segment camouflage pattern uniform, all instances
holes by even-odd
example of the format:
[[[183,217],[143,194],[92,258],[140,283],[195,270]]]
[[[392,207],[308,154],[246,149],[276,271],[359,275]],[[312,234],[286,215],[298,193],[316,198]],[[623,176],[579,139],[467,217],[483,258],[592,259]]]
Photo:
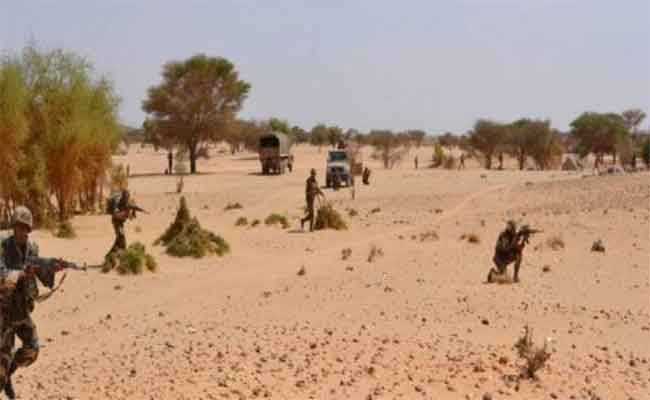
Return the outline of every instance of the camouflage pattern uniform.
[[[522,249],[518,243],[518,239],[516,223],[513,221],[508,221],[506,229],[499,235],[495,248],[495,253],[493,259],[496,269],[492,268],[489,272],[487,281],[492,283],[492,278],[496,273],[501,275],[505,274],[507,267],[510,263],[515,262],[514,271],[514,282],[518,281],[518,275],[522,260]]]
[[[310,225],[310,231],[313,231],[313,227],[315,215],[314,210],[314,202],[317,195],[322,193],[318,186],[316,178],[316,171],[312,169],[309,177],[306,181],[306,215],[301,221],[301,228],[304,228],[304,223],[309,221]]]
[[[109,258],[116,252],[126,249],[127,245],[124,228],[125,222],[128,217],[128,213],[129,191],[124,190],[121,195],[116,208],[112,213],[112,222],[116,237],[113,245],[105,258]],[[124,212],[127,211],[127,218],[124,218]]]
[[[15,235],[0,241],[0,385],[11,399],[15,397],[10,379],[11,375],[16,368],[29,366],[36,361],[39,353],[39,343],[36,327],[31,317],[38,294],[37,277],[45,286],[52,287],[54,282],[54,272],[37,270],[35,274],[25,275],[25,262],[27,257],[38,256],[38,245],[28,240],[22,247],[18,242]],[[32,214],[26,207],[17,207],[14,213],[13,220],[13,226],[19,223],[31,230],[32,226]],[[22,345],[14,354],[15,336],[20,338]]]

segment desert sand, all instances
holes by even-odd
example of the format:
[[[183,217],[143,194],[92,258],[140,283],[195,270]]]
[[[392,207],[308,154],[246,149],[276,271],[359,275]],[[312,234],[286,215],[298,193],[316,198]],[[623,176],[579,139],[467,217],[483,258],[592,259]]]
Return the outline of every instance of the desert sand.
[[[233,249],[228,256],[199,259],[173,259],[152,243],[173,220],[179,201],[175,178],[161,174],[166,164],[166,154],[136,147],[114,161],[131,165],[129,186],[137,202],[151,212],[126,224],[128,242],[141,241],[158,260],[159,272],[139,276],[70,272],[62,288],[34,311],[43,348],[35,365],[17,372],[14,382],[21,399],[478,399],[489,393],[492,399],[648,399],[650,391],[649,228],[650,182],[648,173],[594,178],[588,173],[553,171],[517,171],[510,159],[505,171],[486,171],[470,160],[464,172],[413,167],[413,155],[391,171],[364,155],[373,172],[370,186],[357,185],[356,201],[347,189],[324,192],[349,223],[349,231],[301,232],[299,220],[304,204],[304,182],[311,167],[318,168],[318,180],[323,185],[326,149],[298,145],[294,172],[281,176],[261,176],[255,154],[218,154],[199,162],[200,175],[186,177],[183,196],[204,227],[224,236]],[[57,239],[47,230],[32,233],[43,255],[62,257],[92,265],[100,264],[114,237],[108,215],[74,217],[78,240]],[[526,249],[520,284],[485,284],[496,239],[509,217],[543,230]],[[516,380],[521,365],[513,346],[527,323],[539,344],[548,339],[553,354],[537,380]],[[238,216],[262,220],[272,212],[287,214],[292,227],[234,227]],[[431,147],[417,149],[421,167],[430,159]],[[546,242],[555,236],[562,239],[566,247],[554,251]],[[605,243],[606,253],[589,251],[597,238]],[[459,240],[464,233],[478,234],[480,244]],[[384,255],[367,262],[372,245],[382,250]],[[223,211],[229,202],[241,202],[242,210]],[[342,250],[351,248],[351,256],[343,261]],[[347,216],[353,207],[359,216]]]

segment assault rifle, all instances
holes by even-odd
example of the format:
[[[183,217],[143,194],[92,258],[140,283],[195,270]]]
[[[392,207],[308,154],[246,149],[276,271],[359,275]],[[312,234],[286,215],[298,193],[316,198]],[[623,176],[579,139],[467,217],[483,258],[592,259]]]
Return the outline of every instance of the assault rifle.
[[[69,269],[71,270],[84,271],[88,270],[86,266],[81,266],[76,263],[57,258],[46,258],[34,256],[28,256],[25,261],[25,265],[34,268],[37,276],[42,283],[47,287],[52,288],[54,285],[54,274],[59,271]]]
[[[543,231],[544,230],[534,229],[531,228],[527,225],[525,225],[521,227],[517,233],[517,238],[522,240],[522,245],[528,244],[531,236],[538,233],[542,233]]]
[[[149,213],[144,209],[134,204],[129,204],[125,207],[128,212],[130,217],[134,219],[137,215],[136,214],[137,212],[141,212],[147,214]]]

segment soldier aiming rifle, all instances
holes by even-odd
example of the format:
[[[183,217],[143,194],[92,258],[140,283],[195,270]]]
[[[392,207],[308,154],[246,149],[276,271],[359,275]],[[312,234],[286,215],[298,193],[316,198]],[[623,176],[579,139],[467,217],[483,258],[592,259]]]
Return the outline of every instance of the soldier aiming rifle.
[[[529,242],[530,238],[533,234],[543,232],[542,230],[532,229],[527,225],[523,225],[518,231],[515,221],[511,220],[507,222],[506,229],[499,235],[495,249],[495,253],[493,261],[497,269],[491,268],[488,274],[487,281],[489,283],[493,282],[495,274],[503,276],[506,272],[508,265],[514,262],[514,271],[513,282],[519,282],[519,271],[523,258],[523,251],[525,247]]]

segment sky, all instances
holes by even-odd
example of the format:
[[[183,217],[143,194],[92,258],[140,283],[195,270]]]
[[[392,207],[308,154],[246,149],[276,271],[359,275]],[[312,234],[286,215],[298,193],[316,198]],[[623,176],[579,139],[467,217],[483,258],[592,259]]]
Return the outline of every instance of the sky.
[[[0,50],[6,54],[17,54],[32,41],[41,49],[63,48],[86,57],[93,64],[96,75],[107,75],[114,83],[121,100],[119,117],[124,124],[139,127],[146,116],[140,108],[148,88],[159,83],[163,63],[186,59],[198,53],[229,59],[252,88],[239,116],[258,119],[278,117],[307,129],[318,123],[334,124],[346,129],[423,129],[429,133],[467,132],[479,117],[506,122],[523,117],[550,119],[554,128],[567,129],[571,121],[584,111],[617,112],[638,107],[650,114],[650,0],[203,0],[165,1],[137,0],[38,0],[24,1],[0,0]]]

